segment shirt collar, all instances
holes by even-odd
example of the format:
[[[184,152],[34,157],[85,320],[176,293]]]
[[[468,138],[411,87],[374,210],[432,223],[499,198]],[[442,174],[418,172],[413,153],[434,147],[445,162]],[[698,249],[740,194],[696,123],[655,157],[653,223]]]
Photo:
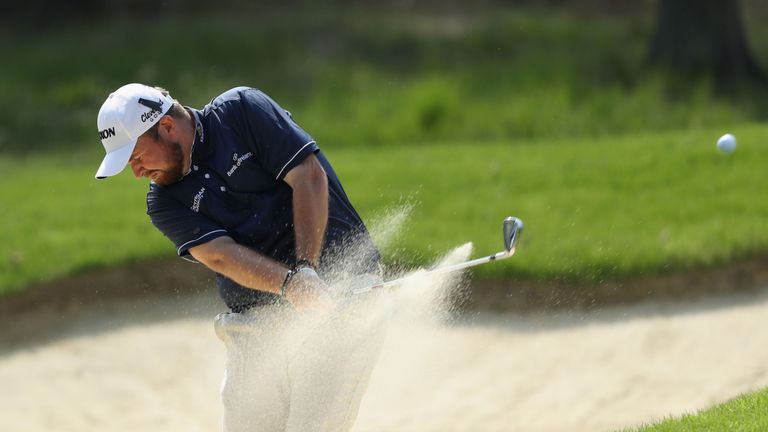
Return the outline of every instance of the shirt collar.
[[[194,118],[195,124],[195,137],[193,142],[191,158],[193,163],[199,160],[203,156],[205,147],[205,129],[201,119],[201,112],[195,109],[187,107],[187,108],[192,114]]]
[[[192,109],[191,110],[195,120],[195,143],[204,143],[204,129],[202,123],[200,119],[200,115],[197,110]]]

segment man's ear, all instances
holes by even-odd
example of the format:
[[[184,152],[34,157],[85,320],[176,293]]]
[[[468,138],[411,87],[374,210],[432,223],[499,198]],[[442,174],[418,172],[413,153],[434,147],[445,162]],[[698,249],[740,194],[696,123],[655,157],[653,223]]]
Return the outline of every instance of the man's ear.
[[[169,115],[165,115],[159,120],[158,131],[160,138],[172,138],[176,131],[176,124],[175,119]]]

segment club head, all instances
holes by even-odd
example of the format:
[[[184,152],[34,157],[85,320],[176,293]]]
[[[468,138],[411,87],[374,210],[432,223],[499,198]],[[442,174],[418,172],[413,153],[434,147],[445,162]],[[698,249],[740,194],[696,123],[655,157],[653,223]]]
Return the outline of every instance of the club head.
[[[503,229],[505,249],[509,253],[513,252],[515,249],[522,233],[523,229],[523,222],[518,218],[509,216],[503,221]]]

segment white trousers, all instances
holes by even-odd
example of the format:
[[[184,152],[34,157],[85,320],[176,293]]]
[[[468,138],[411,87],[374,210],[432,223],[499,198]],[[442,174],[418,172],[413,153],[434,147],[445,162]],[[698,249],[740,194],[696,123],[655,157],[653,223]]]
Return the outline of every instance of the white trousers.
[[[224,313],[217,316],[215,322],[216,333],[225,344],[227,352],[226,371],[221,393],[224,407],[224,432],[314,432],[348,431],[354,423],[374,365],[383,343],[389,310],[385,298],[378,296],[360,296],[353,301],[342,305],[330,316],[306,318],[287,305],[258,307],[242,313]]]

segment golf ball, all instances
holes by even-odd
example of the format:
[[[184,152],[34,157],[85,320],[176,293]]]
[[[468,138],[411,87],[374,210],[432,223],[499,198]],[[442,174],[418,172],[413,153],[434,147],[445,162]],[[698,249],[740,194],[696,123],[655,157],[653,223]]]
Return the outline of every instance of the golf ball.
[[[727,133],[719,138],[717,142],[717,148],[722,152],[728,154],[734,151],[736,147],[736,139],[733,134]]]

